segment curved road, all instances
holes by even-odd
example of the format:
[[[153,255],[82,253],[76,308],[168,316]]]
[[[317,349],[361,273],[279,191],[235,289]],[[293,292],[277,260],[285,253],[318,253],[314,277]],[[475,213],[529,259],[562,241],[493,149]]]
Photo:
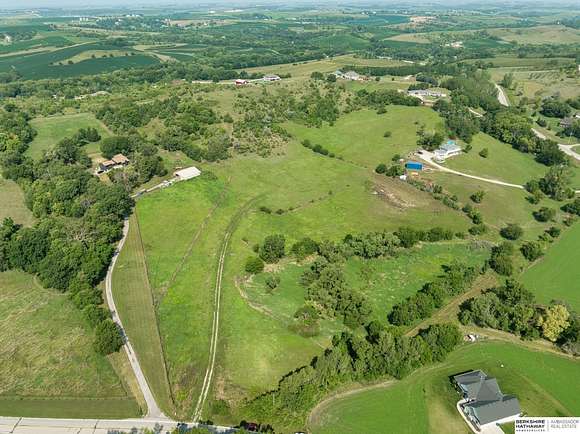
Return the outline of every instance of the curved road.
[[[498,93],[497,97],[500,104],[504,106],[510,106],[510,103],[502,87],[495,83],[494,84],[498,92]]]

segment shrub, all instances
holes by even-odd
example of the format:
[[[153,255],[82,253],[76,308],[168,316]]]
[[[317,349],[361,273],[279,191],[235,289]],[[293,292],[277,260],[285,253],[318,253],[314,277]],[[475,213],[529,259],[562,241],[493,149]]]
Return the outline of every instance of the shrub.
[[[100,323],[109,317],[109,312],[105,309],[101,307],[97,306],[93,304],[88,304],[90,305],[85,306],[82,311],[85,318],[91,326],[96,327]]]
[[[523,256],[529,261],[533,261],[537,259],[543,255],[543,251],[542,247],[540,243],[533,241],[523,243],[520,250]]]
[[[280,282],[280,278],[279,276],[270,274],[271,275],[268,275],[265,281],[267,287],[271,290],[273,290],[277,288]]]
[[[264,269],[264,263],[262,259],[258,257],[252,256],[253,257],[248,257],[245,264],[245,271],[251,274],[256,274],[261,273]]]
[[[487,232],[488,230],[487,226],[485,224],[481,223],[473,226],[468,229],[470,230],[468,230],[471,235],[481,235]]]
[[[275,235],[271,235],[266,237],[260,249],[259,253],[260,257],[264,262],[269,263],[275,263],[284,256],[285,252],[285,239],[283,235],[277,234]]]
[[[553,238],[558,238],[561,232],[561,229],[557,227],[553,226],[546,230],[546,232]]]
[[[375,169],[375,172],[379,174],[383,174],[386,172],[387,168],[387,167],[384,163],[380,163]]]
[[[580,197],[578,197],[572,202],[565,204],[562,208],[562,210],[570,214],[580,216]]]
[[[396,177],[400,176],[404,174],[404,167],[398,164],[396,164],[391,166],[386,170],[385,175],[388,176],[392,177]]]
[[[116,323],[115,323],[110,319],[106,319],[97,325],[95,332],[94,348],[96,352],[102,355],[107,355],[118,351],[122,346],[124,342],[120,331]]]
[[[471,195],[470,198],[473,202],[477,203],[481,203],[485,195],[485,191],[479,190]]]
[[[306,237],[299,241],[294,244],[291,248],[291,252],[295,255],[297,259],[301,260],[308,256],[317,252],[318,250],[318,243],[310,238]]]
[[[489,152],[488,148],[483,148],[479,153],[480,156],[484,158],[487,158],[489,156]]]
[[[523,229],[517,224],[508,224],[508,225],[500,230],[500,235],[505,238],[511,240],[516,240],[520,238],[523,234]]]
[[[383,135],[384,138],[388,138],[392,136],[392,135],[391,131],[386,131]]]
[[[555,217],[556,211],[555,209],[546,207],[542,207],[538,210],[533,212],[533,215],[536,220],[540,222],[546,222],[551,220]]]
[[[490,267],[499,274],[505,276],[510,276],[513,272],[513,264],[512,260],[513,250],[513,245],[508,242],[504,242],[492,248],[491,256],[489,262]]]

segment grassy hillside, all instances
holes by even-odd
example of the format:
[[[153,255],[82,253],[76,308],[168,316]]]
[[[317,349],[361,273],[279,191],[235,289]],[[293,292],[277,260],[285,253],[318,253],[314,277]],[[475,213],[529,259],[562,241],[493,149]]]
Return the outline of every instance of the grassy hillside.
[[[580,294],[578,285],[580,281],[580,271],[578,254],[580,243],[580,224],[576,223],[562,234],[561,238],[552,245],[545,256],[532,265],[522,276],[523,281],[528,289],[534,292],[540,301],[546,303],[554,299],[567,301],[575,310],[580,311]]]
[[[32,224],[34,220],[31,211],[24,205],[24,195],[21,188],[15,182],[0,177],[0,221],[7,217],[12,218],[16,223],[28,226]]]
[[[472,369],[482,369],[489,375],[496,377],[503,392],[516,394],[525,413],[534,416],[568,416],[580,413],[580,404],[576,397],[576,392],[580,387],[580,363],[561,356],[534,352],[512,344],[493,342],[464,345],[450,355],[444,363],[423,369],[389,387],[360,392],[350,396],[332,401],[321,407],[312,415],[311,428],[314,434],[338,433],[364,433],[387,432],[395,434],[464,434],[469,430],[454,407],[459,397],[449,381],[449,376]]]
[[[36,118],[31,121],[31,125],[37,130],[37,136],[30,144],[26,154],[35,159],[40,158],[45,150],[51,149],[57,142],[66,137],[70,137],[82,128],[92,127],[97,129],[102,137],[108,137],[109,133],[105,126],[90,113],[80,113],[76,114]],[[87,147],[87,152],[89,153],[98,151],[98,144],[90,143]]]
[[[139,409],[134,399],[130,397],[107,359],[96,354],[92,347],[92,335],[80,312],[71,303],[66,296],[41,287],[32,277],[22,272],[12,271],[0,273],[0,357],[3,362],[0,366],[0,415],[27,415],[61,417],[76,417],[80,415],[96,417],[132,417],[139,414]]]

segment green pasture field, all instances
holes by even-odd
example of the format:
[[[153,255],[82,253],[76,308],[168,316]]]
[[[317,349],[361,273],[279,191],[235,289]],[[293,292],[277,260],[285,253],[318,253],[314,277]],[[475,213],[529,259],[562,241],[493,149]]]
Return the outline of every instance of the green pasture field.
[[[395,434],[463,434],[470,431],[456,409],[456,403],[460,398],[450,382],[450,376],[469,370],[481,369],[497,379],[503,393],[517,395],[524,413],[531,416],[571,416],[580,413],[580,401],[576,398],[580,385],[580,363],[562,356],[528,350],[516,344],[497,342],[482,342],[475,344],[466,344],[450,354],[445,362],[419,370],[403,380],[388,387],[371,389],[331,401],[313,414],[310,421],[311,432],[315,434],[345,433],[369,433],[387,432]]]
[[[385,323],[387,314],[393,305],[416,292],[426,283],[442,273],[442,266],[458,260],[467,264],[478,266],[482,265],[489,254],[488,249],[469,242],[442,242],[440,243],[424,243],[417,247],[402,252],[394,258],[382,258],[367,260],[352,258],[346,262],[345,275],[348,286],[357,289],[367,296],[373,307],[373,318]],[[290,262],[280,267],[276,266],[272,273],[263,273],[249,280],[243,282],[243,288],[252,306],[267,316],[278,320],[286,327],[291,324],[294,313],[304,304],[305,288],[299,283],[300,277],[309,265]],[[330,324],[324,320],[320,338],[315,338],[327,343],[332,335],[342,328],[338,321]],[[268,292],[265,281],[268,274],[273,274],[280,277],[280,284],[274,291]]]
[[[113,292],[117,308],[122,319],[126,331],[137,353],[145,375],[159,405],[166,414],[174,414],[171,394],[165,368],[163,351],[159,334],[152,294],[148,278],[144,252],[137,218],[133,215],[130,219],[129,231],[124,247],[119,256],[113,275]]]
[[[525,67],[532,68],[536,70],[553,69],[557,69],[561,67],[574,65],[573,59],[562,57],[547,58],[541,57],[524,57],[522,58],[509,55],[503,55],[490,58],[476,59],[467,60],[464,62],[471,63],[475,62],[492,63],[495,68],[517,68],[521,68]]]
[[[24,205],[24,194],[21,188],[14,182],[0,177],[0,223],[4,218],[8,217],[12,218],[17,224],[21,224],[25,226],[29,226],[33,224],[34,218],[30,210]]]
[[[516,42],[519,44],[576,44],[580,43],[580,30],[560,25],[548,25],[514,29],[489,29],[488,31],[491,35],[499,37],[504,40],[510,42]]]
[[[572,227],[565,230],[560,237],[549,249],[544,257],[540,259],[523,273],[522,279],[527,288],[534,292],[539,300],[545,304],[553,300],[564,300],[576,311],[580,311],[580,294],[578,290],[578,285],[580,281],[580,268],[578,264],[578,255],[580,244],[580,224],[576,223]]]
[[[60,398],[56,399],[52,398],[6,397],[0,396],[0,416],[7,416],[29,417],[40,418],[82,418],[115,419],[136,418],[141,416],[141,411],[136,401],[132,398]]]
[[[20,41],[7,45],[0,45],[0,53],[1,55],[41,48],[58,47],[63,47],[72,45],[71,41],[64,37],[59,35],[60,36],[49,36],[36,38],[29,40]]]
[[[473,148],[469,153],[463,153],[446,161],[444,165],[449,168],[470,174],[521,185],[532,179],[542,177],[548,169],[548,167],[536,162],[530,154],[525,154],[498,140],[484,133],[479,133],[474,136],[471,144]],[[489,154],[487,158],[480,157],[479,152],[484,148],[489,149]],[[465,148],[465,144],[460,145]]]
[[[42,414],[56,417],[73,416],[75,412],[100,417],[100,404],[87,405],[86,398],[112,399],[119,402],[119,407],[102,414],[114,416],[132,417],[139,414],[137,402],[128,393],[107,359],[95,353],[92,347],[93,336],[89,326],[82,317],[81,312],[75,308],[65,295],[49,289],[44,289],[30,275],[16,271],[0,272],[0,358],[4,361],[0,366],[0,415],[32,415],[34,409],[38,409]],[[80,399],[78,409],[70,408],[76,406],[76,398]],[[66,403],[60,402],[59,398],[67,398]],[[36,398],[51,398],[38,402]]]
[[[491,70],[492,79],[499,82],[506,73],[513,73],[516,84],[516,92],[517,96],[533,99],[538,97],[543,98],[558,96],[563,99],[574,98],[580,95],[580,79],[576,76],[570,76],[556,69],[535,71],[528,68],[495,68]],[[512,97],[514,96],[512,91]]]
[[[532,205],[526,199],[528,193],[521,189],[493,184],[448,173],[434,172],[421,175],[424,179],[429,180],[443,186],[445,190],[458,196],[459,201],[464,204],[470,203],[481,212],[485,223],[491,231],[484,237],[498,239],[498,230],[510,223],[518,223],[524,230],[523,239],[533,240],[555,223],[553,222],[542,223],[535,220],[532,213],[542,206],[558,209],[562,204],[547,198],[542,199],[540,205]],[[474,204],[470,199],[470,195],[479,190],[486,192],[483,201],[479,204]],[[557,212],[556,222],[561,221],[562,212]]]
[[[138,201],[137,209],[146,258],[174,400],[181,412],[191,411],[202,381],[207,361],[217,254],[226,229],[232,218],[249,200],[258,197],[254,207],[244,216],[233,234],[224,272],[219,350],[213,394],[216,399],[224,399],[234,407],[244,398],[260,393],[275,385],[281,375],[305,363],[322,350],[318,343],[292,333],[277,318],[269,318],[249,305],[241,295],[237,283],[243,276],[243,265],[253,246],[270,233],[283,233],[288,239],[288,245],[304,236],[339,239],[349,232],[386,229],[392,230],[402,225],[433,226],[434,220],[442,226],[465,231],[469,225],[464,216],[443,206],[429,196],[401,182],[373,174],[372,170],[316,154],[293,141],[276,151],[273,157],[240,156],[218,163],[200,165],[203,171],[212,171],[218,176],[217,182],[198,178],[143,197]],[[261,205],[287,210],[282,214],[265,214],[256,209]]]
[[[64,115],[36,118],[31,121],[31,125],[37,130],[37,135],[34,140],[30,143],[27,153],[31,158],[37,159],[41,157],[44,151],[52,148],[56,143],[64,138],[74,135],[79,129],[83,128],[92,127],[97,129],[102,137],[106,137],[110,136],[108,129],[90,113],[77,113],[79,114]],[[87,153],[93,153],[98,152],[98,143],[94,144],[87,145]]]
[[[326,59],[289,64],[283,64],[250,68],[245,69],[248,73],[253,73],[257,72],[267,74],[267,73],[280,74],[291,74],[291,80],[309,78],[312,73],[316,71],[324,73],[330,73],[349,65],[374,66],[394,66],[405,65],[401,61],[385,59],[370,59],[358,58],[352,55],[345,55]]]
[[[443,128],[441,119],[436,112],[426,107],[388,106],[386,113],[379,115],[369,110],[362,110],[350,113],[340,117],[332,127],[326,125],[321,128],[310,128],[304,125],[289,123],[285,124],[286,129],[297,138],[310,140],[314,144],[319,144],[348,161],[373,169],[380,163],[391,164],[391,158],[396,154],[400,154],[403,158],[411,152],[417,149],[417,137],[416,133],[420,124],[425,125],[427,131]],[[385,131],[392,133],[390,137],[384,138]]]

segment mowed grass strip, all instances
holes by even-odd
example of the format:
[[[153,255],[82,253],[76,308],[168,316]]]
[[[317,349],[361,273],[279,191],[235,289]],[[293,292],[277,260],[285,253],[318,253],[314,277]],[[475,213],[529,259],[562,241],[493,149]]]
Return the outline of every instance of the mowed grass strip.
[[[133,398],[102,398],[98,399],[68,398],[34,398],[4,397],[0,396],[0,416],[11,416],[45,418],[87,418],[110,419],[120,419],[138,417],[141,415],[139,407]]]
[[[70,137],[82,128],[92,127],[97,129],[102,137],[107,137],[110,135],[105,126],[90,113],[80,113],[75,114],[35,118],[31,121],[31,125],[36,129],[38,134],[30,144],[26,154],[32,158],[37,159],[41,157],[43,152],[52,148],[61,140],[66,137]],[[99,148],[92,143],[87,146],[87,153],[96,152]]]
[[[92,347],[93,337],[90,326],[84,320],[80,311],[68,300],[67,296],[52,290],[43,288],[35,282],[32,276],[19,271],[10,271],[0,273],[0,382],[0,397],[34,397],[127,398],[127,393],[108,360],[95,352]]]
[[[544,257],[539,260],[523,273],[522,279],[527,288],[534,292],[541,302],[547,303],[553,300],[562,300],[568,302],[576,311],[580,311],[580,224],[576,223],[570,228],[565,230],[560,237],[549,249]]]
[[[517,395],[524,412],[531,416],[571,416],[580,412],[580,401],[576,398],[580,387],[580,363],[567,357],[551,354],[531,351],[520,346],[507,343],[490,341],[464,345],[452,353],[445,362],[419,370],[387,389],[376,389],[365,391],[331,402],[312,415],[310,429],[314,434],[349,433],[363,434],[380,433],[405,434],[462,434],[470,432],[454,406],[460,397],[449,382],[449,376],[472,369],[481,369],[497,379],[503,393]]]
[[[113,292],[118,310],[127,334],[135,349],[149,385],[162,409],[169,415],[174,414],[170,388],[167,379],[162,346],[159,334],[152,294],[148,278],[144,252],[141,240],[137,218],[133,215],[129,220],[130,228],[124,247],[120,254],[113,275]]]

